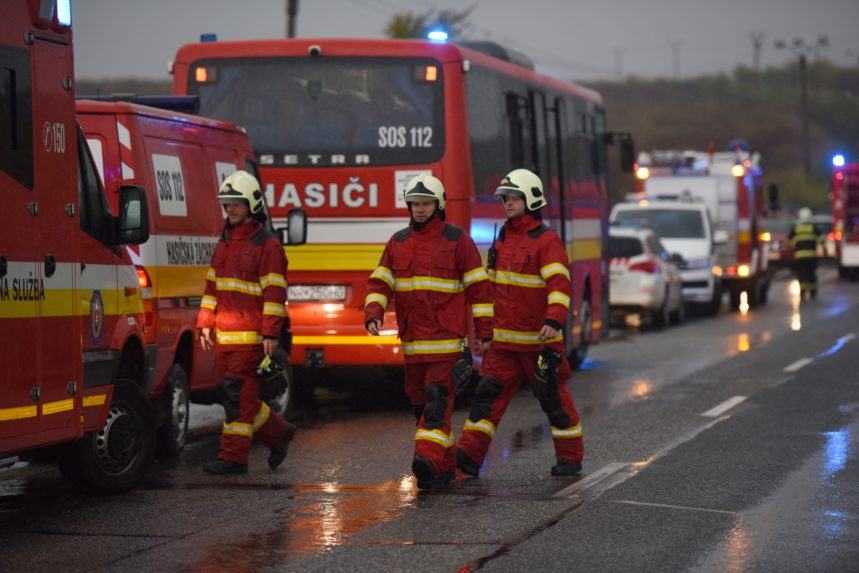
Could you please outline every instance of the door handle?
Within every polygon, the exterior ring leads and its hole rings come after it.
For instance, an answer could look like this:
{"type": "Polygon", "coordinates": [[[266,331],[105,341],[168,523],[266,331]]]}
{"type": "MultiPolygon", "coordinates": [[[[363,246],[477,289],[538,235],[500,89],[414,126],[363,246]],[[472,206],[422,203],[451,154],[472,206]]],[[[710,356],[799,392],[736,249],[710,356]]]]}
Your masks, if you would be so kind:
{"type": "Polygon", "coordinates": [[[45,269],[44,267],[45,277],[51,277],[55,273],[56,269],[56,258],[52,255],[47,255],[44,261],[45,269]]]}

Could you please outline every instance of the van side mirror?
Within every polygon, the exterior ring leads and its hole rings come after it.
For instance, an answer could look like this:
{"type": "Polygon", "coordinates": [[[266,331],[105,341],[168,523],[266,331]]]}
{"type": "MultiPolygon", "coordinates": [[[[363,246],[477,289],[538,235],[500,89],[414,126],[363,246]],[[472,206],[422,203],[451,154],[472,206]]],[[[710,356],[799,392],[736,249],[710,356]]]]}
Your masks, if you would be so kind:
{"type": "Polygon", "coordinates": [[[306,214],[302,208],[294,208],[287,214],[287,226],[276,229],[280,237],[281,244],[286,245],[298,245],[305,244],[307,240],[307,221],[306,214]]]}
{"type": "Polygon", "coordinates": [[[114,245],[131,245],[145,243],[149,238],[149,225],[148,206],[144,189],[138,186],[122,186],[119,191],[119,215],[115,220],[114,245]]]}
{"type": "Polygon", "coordinates": [[[714,230],[713,239],[713,243],[716,245],[723,245],[727,243],[729,238],[728,234],[725,230],[721,229],[714,230]]]}

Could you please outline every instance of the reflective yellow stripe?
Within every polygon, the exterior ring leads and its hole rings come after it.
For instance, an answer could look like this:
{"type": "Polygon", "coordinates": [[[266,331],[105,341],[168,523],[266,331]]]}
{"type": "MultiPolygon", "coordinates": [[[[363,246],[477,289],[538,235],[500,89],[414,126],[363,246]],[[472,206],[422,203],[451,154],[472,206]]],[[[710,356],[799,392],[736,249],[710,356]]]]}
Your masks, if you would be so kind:
{"type": "Polygon", "coordinates": [[[29,406],[1,409],[0,410],[0,422],[35,417],[37,416],[37,406],[33,405],[29,406]]]}
{"type": "Polygon", "coordinates": [[[276,316],[281,317],[285,316],[285,309],[284,304],[275,302],[265,302],[263,306],[263,316],[276,316]]]}
{"type": "Polygon", "coordinates": [[[41,407],[43,415],[50,415],[72,410],[74,407],[74,400],[71,398],[63,400],[44,403],[41,407]]]}
{"type": "Polygon", "coordinates": [[[559,304],[565,307],[565,308],[569,308],[570,304],[570,297],[564,293],[557,291],[551,291],[548,296],[548,304],[559,304]]]}
{"type": "Polygon", "coordinates": [[[214,268],[210,267],[207,272],[206,276],[206,280],[214,282],[216,282],[217,277],[214,268]]]}
{"type": "Polygon", "coordinates": [[[252,438],[253,432],[252,424],[238,422],[226,423],[223,424],[222,435],[234,435],[248,438],[252,438]]]}
{"type": "Polygon", "coordinates": [[[259,296],[263,293],[259,283],[251,282],[235,278],[216,278],[216,288],[220,291],[227,291],[238,292],[251,295],[259,296]]]}
{"type": "Polygon", "coordinates": [[[100,395],[86,396],[83,399],[83,407],[92,407],[104,405],[106,401],[107,396],[104,394],[98,394],[100,395]]]}
{"type": "Polygon", "coordinates": [[[287,283],[285,278],[282,274],[276,273],[270,273],[260,277],[259,284],[263,290],[269,286],[278,286],[283,288],[287,288],[287,283]]]}
{"type": "Polygon", "coordinates": [[[491,438],[494,436],[496,428],[494,424],[489,419],[482,419],[476,423],[470,419],[466,419],[463,429],[465,431],[476,431],[484,433],[491,438]]]}
{"type": "Polygon", "coordinates": [[[464,349],[464,339],[446,339],[444,340],[428,340],[404,342],[402,347],[406,356],[433,354],[442,354],[460,352],[464,349]]]}
{"type": "Polygon", "coordinates": [[[494,303],[478,303],[472,305],[472,313],[473,317],[494,317],[494,303]]]}
{"type": "Polygon", "coordinates": [[[217,301],[216,297],[209,295],[204,295],[201,302],[201,308],[202,308],[214,311],[217,306],[217,301]]]}
{"type": "Polygon", "coordinates": [[[428,430],[418,428],[414,437],[415,441],[421,440],[430,441],[440,445],[443,447],[447,448],[453,445],[454,441],[450,435],[440,430],[428,430]]]}
{"type": "Polygon", "coordinates": [[[313,346],[336,345],[376,346],[399,345],[401,340],[395,335],[382,335],[378,336],[368,335],[358,335],[350,336],[330,335],[304,336],[298,335],[293,337],[293,345],[313,346]]]}
{"type": "Polygon", "coordinates": [[[237,344],[235,345],[246,344],[261,344],[263,339],[259,332],[253,331],[216,331],[216,339],[219,344],[228,345],[237,344]]]}
{"type": "Polygon", "coordinates": [[[462,283],[458,280],[446,279],[428,276],[416,276],[408,278],[395,278],[394,290],[398,292],[407,292],[411,291],[424,290],[449,293],[455,293],[463,291],[462,283]]]}
{"type": "Polygon", "coordinates": [[[551,425],[551,433],[553,438],[566,439],[582,437],[582,430],[581,423],[566,429],[560,429],[551,425]]]}
{"type": "Polygon", "coordinates": [[[385,295],[378,293],[371,293],[366,296],[364,305],[365,307],[370,304],[375,302],[381,306],[384,311],[387,307],[388,303],[388,299],[385,295]]]}
{"type": "Polygon", "coordinates": [[[501,284],[531,288],[541,288],[545,286],[545,283],[541,276],[530,274],[523,274],[507,271],[496,270],[489,273],[490,278],[497,284],[501,284]]]}
{"type": "Polygon", "coordinates": [[[386,267],[382,266],[378,266],[372,273],[370,276],[371,279],[377,279],[382,281],[386,283],[389,287],[394,288],[394,277],[390,269],[386,267]]]}
{"type": "Polygon", "coordinates": [[[253,433],[261,428],[268,420],[271,414],[271,409],[265,402],[261,402],[260,409],[255,417],[252,426],[253,433]]]}
{"type": "Polygon", "coordinates": [[[539,340],[539,331],[519,331],[495,328],[493,331],[493,341],[512,343],[515,344],[545,344],[555,342],[559,342],[563,340],[562,334],[547,340],[539,340]]]}
{"type": "Polygon", "coordinates": [[[486,280],[489,280],[489,276],[483,267],[478,267],[466,272],[463,276],[462,281],[465,287],[467,287],[475,283],[486,280]]]}
{"type": "Polygon", "coordinates": [[[811,258],[816,257],[816,251],[806,250],[799,251],[795,251],[794,256],[795,259],[811,258]]]}
{"type": "Polygon", "coordinates": [[[558,274],[564,275],[569,281],[570,275],[568,268],[562,264],[557,262],[546,265],[540,269],[540,274],[543,280],[548,280],[552,276],[558,274]]]}

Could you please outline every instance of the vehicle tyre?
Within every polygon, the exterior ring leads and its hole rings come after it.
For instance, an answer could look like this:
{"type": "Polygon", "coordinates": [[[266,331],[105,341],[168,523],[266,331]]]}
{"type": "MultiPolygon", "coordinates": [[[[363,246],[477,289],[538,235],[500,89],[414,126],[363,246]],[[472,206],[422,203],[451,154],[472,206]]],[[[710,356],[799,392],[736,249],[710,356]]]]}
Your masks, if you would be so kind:
{"type": "Polygon", "coordinates": [[[167,387],[164,399],[165,417],[164,422],[157,432],[157,454],[169,457],[178,456],[184,448],[187,440],[189,422],[190,398],[188,377],[182,365],[176,362],[171,368],[167,376],[167,387]]]}
{"type": "Polygon", "coordinates": [[[114,384],[114,392],[104,427],[86,436],[67,450],[60,464],[61,471],[68,477],[97,491],[108,493],[127,491],[136,485],[148,467],[155,450],[154,411],[143,390],[130,380],[117,380],[114,384]]]}
{"type": "Polygon", "coordinates": [[[733,287],[730,291],[730,305],[731,309],[735,311],[739,310],[741,303],[741,290],[733,287]]]}
{"type": "Polygon", "coordinates": [[[678,325],[682,324],[686,318],[686,308],[681,296],[681,298],[678,307],[673,314],[672,323],[678,325]]]}
{"type": "Polygon", "coordinates": [[[759,292],[758,297],[758,304],[762,306],[766,305],[768,301],[768,293],[770,286],[769,280],[762,282],[759,292]]]}
{"type": "Polygon", "coordinates": [[[653,310],[651,316],[651,321],[653,325],[659,328],[663,328],[669,325],[671,321],[671,315],[669,303],[669,292],[667,288],[666,289],[662,303],[659,309],[653,310]]]}
{"type": "MultiPolygon", "coordinates": [[[[589,337],[592,327],[592,312],[590,303],[588,299],[583,299],[579,311],[580,323],[581,329],[579,337],[578,344],[574,345],[571,344],[568,353],[568,358],[570,365],[573,369],[578,369],[587,357],[590,344],[589,337]]],[[[573,325],[575,321],[571,318],[567,321],[570,325],[569,330],[566,334],[568,335],[568,340],[573,340],[573,325]]]]}
{"type": "Polygon", "coordinates": [[[838,277],[841,279],[847,279],[848,277],[848,273],[847,268],[843,266],[840,264],[838,264],[838,277]]]}

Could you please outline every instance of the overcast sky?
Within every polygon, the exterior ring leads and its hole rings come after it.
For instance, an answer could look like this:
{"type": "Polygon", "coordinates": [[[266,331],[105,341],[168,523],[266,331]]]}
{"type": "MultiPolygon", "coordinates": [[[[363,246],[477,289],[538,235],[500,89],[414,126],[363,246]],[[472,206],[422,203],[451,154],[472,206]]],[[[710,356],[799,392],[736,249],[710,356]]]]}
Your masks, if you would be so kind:
{"type": "MultiPolygon", "coordinates": [[[[470,38],[496,40],[529,55],[541,71],[564,78],[586,79],[615,77],[619,72],[644,76],[686,76],[719,71],[730,71],[737,63],[752,65],[752,32],[762,32],[765,38],[761,57],[762,65],[779,64],[791,55],[773,48],[773,40],[801,37],[814,43],[819,35],[827,35],[831,46],[822,53],[837,63],[855,65],[859,59],[859,0],[475,0],[469,1],[383,0],[301,0],[297,28],[299,36],[382,37],[386,22],[397,12],[477,5],[471,17],[470,38]]],[[[197,41],[201,33],[214,33],[221,39],[272,38],[285,36],[285,0],[73,0],[76,74],[80,78],[131,76],[167,79],[167,65],[180,44],[197,41]]]]}

